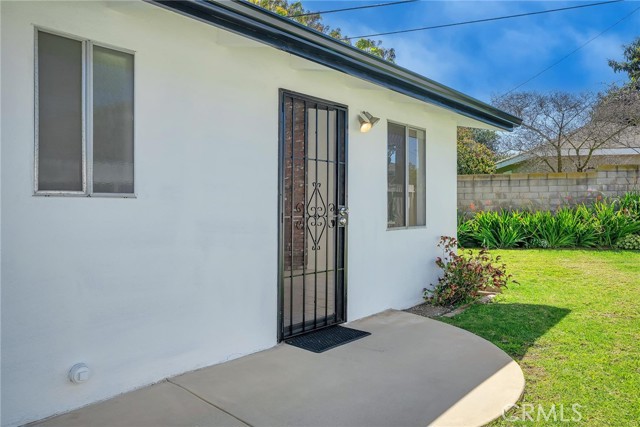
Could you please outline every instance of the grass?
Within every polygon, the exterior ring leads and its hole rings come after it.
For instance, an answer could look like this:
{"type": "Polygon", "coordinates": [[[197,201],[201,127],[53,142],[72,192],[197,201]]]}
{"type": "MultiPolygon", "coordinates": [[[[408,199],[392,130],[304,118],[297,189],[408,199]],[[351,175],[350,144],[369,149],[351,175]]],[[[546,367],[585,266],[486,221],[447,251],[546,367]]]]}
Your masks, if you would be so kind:
{"type": "Polygon", "coordinates": [[[510,421],[500,418],[490,426],[539,425],[640,426],[640,252],[576,250],[497,250],[491,252],[501,256],[519,284],[512,284],[493,304],[473,306],[458,316],[443,321],[470,331],[492,342],[518,361],[526,378],[525,392],[519,408],[506,415],[516,417],[510,421]],[[534,404],[533,419],[539,404],[547,414],[555,404],[557,421],[521,421],[523,404],[534,404]],[[564,406],[564,419],[578,416],[571,410],[574,403],[582,418],[578,423],[559,420],[560,405],[564,406]]]}

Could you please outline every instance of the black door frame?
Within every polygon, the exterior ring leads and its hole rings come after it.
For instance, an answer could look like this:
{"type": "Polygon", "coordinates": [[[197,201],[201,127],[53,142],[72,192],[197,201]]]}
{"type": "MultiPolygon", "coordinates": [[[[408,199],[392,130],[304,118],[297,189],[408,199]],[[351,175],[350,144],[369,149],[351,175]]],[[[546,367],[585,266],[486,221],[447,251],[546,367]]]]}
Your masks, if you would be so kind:
{"type": "MultiPolygon", "coordinates": [[[[285,98],[290,97],[314,103],[319,103],[344,112],[343,138],[345,171],[344,176],[344,206],[348,208],[348,137],[349,133],[348,128],[349,117],[348,106],[335,102],[280,88],[278,99],[278,132],[279,136],[278,153],[278,255],[277,330],[278,342],[290,337],[310,332],[310,331],[284,336],[284,243],[284,181],[285,159],[285,110],[285,98]]],[[[338,314],[338,304],[336,304],[336,314],[340,317],[339,321],[313,329],[313,331],[343,323],[347,321],[348,249],[348,225],[344,227],[343,248],[343,267],[341,312],[338,314]]]]}

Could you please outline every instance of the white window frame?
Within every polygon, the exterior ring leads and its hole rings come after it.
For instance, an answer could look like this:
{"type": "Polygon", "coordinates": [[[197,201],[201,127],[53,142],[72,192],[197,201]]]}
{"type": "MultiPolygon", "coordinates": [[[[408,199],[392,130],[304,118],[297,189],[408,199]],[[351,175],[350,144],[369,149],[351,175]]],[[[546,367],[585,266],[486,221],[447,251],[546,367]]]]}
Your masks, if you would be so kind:
{"type": "MultiPolygon", "coordinates": [[[[426,168],[426,138],[427,133],[425,129],[410,125],[406,123],[391,120],[387,120],[387,124],[392,124],[404,127],[405,129],[405,156],[404,161],[405,166],[404,193],[404,201],[405,209],[404,211],[405,221],[405,226],[389,226],[389,217],[386,218],[387,227],[387,231],[414,229],[425,229],[427,226],[427,214],[425,209],[425,225],[409,225],[409,151],[408,147],[409,131],[412,130],[419,132],[423,132],[425,141],[425,148],[424,159],[422,159],[426,168]]],[[[387,190],[386,194],[387,200],[387,208],[389,203],[388,196],[388,177],[387,179],[387,190]]],[[[425,175],[424,187],[426,193],[426,170],[425,175]]],[[[387,151],[388,149],[388,135],[387,137],[387,151]]],[[[426,203],[426,194],[425,196],[425,205],[426,203]]]]}
{"type": "Polygon", "coordinates": [[[136,198],[137,178],[136,173],[137,169],[136,164],[137,155],[136,132],[137,115],[136,106],[136,90],[137,86],[136,77],[136,52],[131,50],[96,41],[71,34],[34,25],[34,138],[34,187],[33,196],[58,196],[136,198]],[[82,191],[56,190],[38,190],[39,140],[39,92],[38,35],[41,31],[42,32],[82,42],[82,187],[82,191]],[[133,193],[102,193],[93,191],[93,45],[133,55],[133,186],[133,193]]]}

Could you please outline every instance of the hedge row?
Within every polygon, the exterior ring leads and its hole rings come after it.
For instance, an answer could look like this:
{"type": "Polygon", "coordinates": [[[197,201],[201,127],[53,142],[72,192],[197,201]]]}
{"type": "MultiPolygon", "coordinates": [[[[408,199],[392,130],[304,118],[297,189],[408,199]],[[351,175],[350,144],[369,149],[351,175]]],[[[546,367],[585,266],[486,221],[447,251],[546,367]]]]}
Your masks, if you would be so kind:
{"type": "Polygon", "coordinates": [[[496,212],[488,211],[478,212],[472,219],[458,218],[458,239],[462,247],[509,248],[567,248],[618,247],[624,249],[640,249],[640,244],[636,248],[633,242],[640,242],[636,235],[640,235],[640,192],[626,194],[620,198],[598,201],[591,205],[579,205],[575,207],[563,207],[554,212],[546,211],[506,211],[496,212]]]}

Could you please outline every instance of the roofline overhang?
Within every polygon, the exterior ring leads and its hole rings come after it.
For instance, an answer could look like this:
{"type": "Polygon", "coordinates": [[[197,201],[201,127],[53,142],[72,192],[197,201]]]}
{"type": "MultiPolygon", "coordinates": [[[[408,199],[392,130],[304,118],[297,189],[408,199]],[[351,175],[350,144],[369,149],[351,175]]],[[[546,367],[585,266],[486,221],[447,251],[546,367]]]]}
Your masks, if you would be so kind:
{"type": "Polygon", "coordinates": [[[427,103],[435,105],[500,129],[510,131],[521,124],[521,119],[455,90],[401,67],[339,41],[303,25],[242,0],[215,1],[211,0],[144,0],[146,1],[238,34],[281,50],[427,103]]]}

